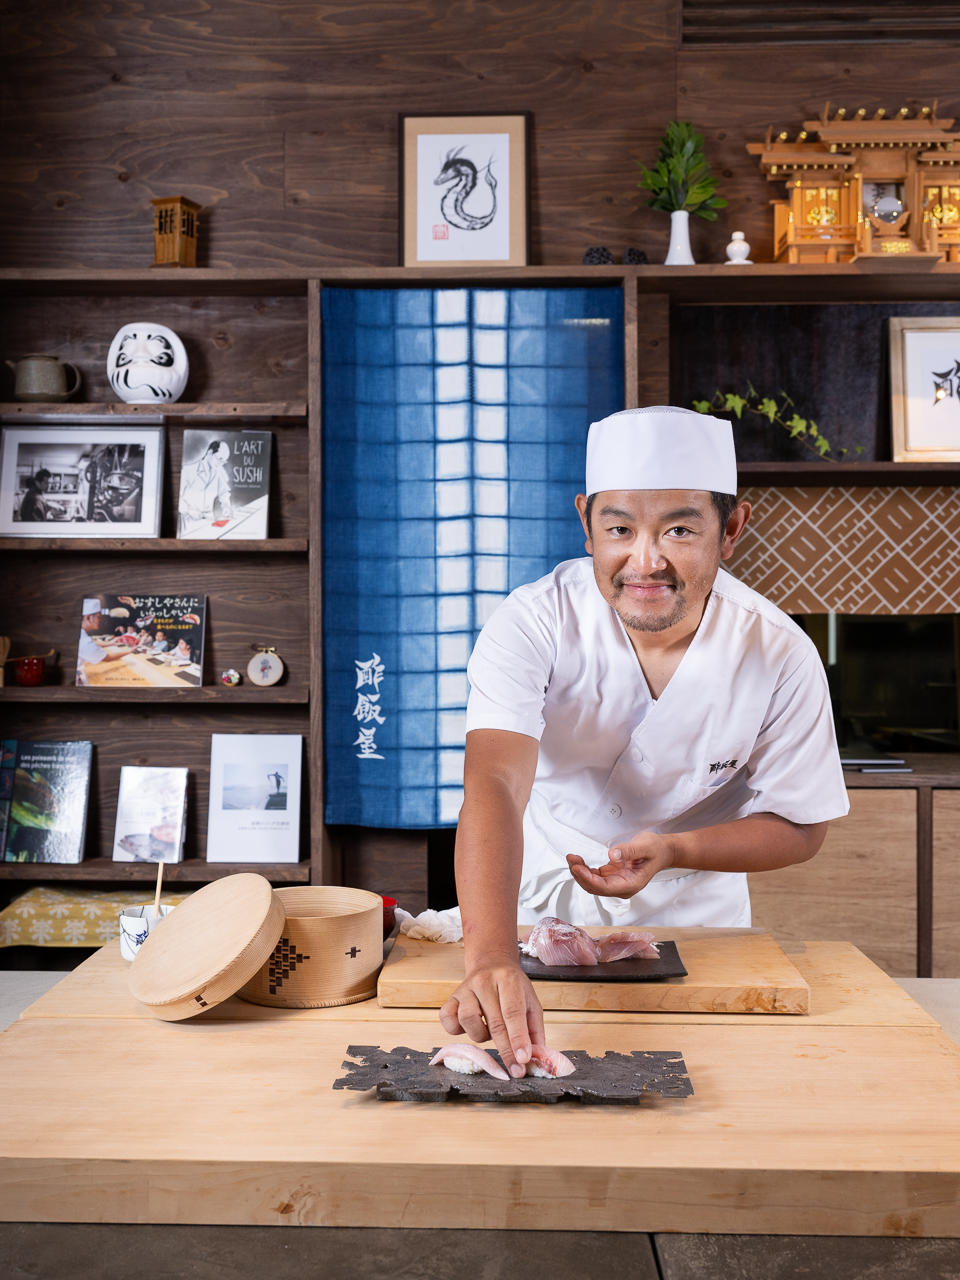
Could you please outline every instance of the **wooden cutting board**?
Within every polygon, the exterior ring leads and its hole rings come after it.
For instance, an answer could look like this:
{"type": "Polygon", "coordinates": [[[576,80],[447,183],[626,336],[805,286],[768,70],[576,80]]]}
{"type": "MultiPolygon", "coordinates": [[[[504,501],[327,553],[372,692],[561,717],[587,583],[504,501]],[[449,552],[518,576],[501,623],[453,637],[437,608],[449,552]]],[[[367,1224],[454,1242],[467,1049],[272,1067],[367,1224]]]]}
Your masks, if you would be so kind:
{"type": "MultiPolygon", "coordinates": [[[[656,939],[673,939],[687,971],[687,977],[655,982],[554,981],[533,983],[543,1009],[785,1014],[808,1014],[811,1007],[808,983],[770,935],[757,929],[650,928],[656,939]]],[[[464,978],[463,944],[440,944],[398,936],[379,977],[377,997],[380,1006],[439,1008],[464,978]]],[[[589,931],[597,936],[617,930],[596,928],[589,931]]],[[[530,930],[520,929],[521,938],[530,930]]]]}

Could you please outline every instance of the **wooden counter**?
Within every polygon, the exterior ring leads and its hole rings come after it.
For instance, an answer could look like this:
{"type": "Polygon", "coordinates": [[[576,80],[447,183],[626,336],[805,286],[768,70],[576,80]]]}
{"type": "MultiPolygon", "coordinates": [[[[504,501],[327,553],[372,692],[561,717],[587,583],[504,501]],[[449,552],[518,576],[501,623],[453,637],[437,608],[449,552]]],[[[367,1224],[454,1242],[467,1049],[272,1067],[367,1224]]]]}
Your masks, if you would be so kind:
{"type": "Polygon", "coordinates": [[[368,1094],[332,1090],[350,1043],[430,1049],[446,1040],[431,1010],[379,1009],[374,1002],[325,1010],[278,1011],[235,1000],[184,1023],[163,1023],[140,1011],[126,992],[126,967],[115,946],[107,946],[36,1002],[0,1038],[0,1069],[9,1088],[0,1140],[0,1218],[6,1221],[135,1222],[881,1235],[960,1237],[960,1050],[899,986],[847,944],[820,943],[792,953],[812,992],[809,1016],[548,1012],[549,1040],[560,1049],[680,1050],[696,1091],[692,1097],[621,1106],[383,1103],[368,1094]]]}

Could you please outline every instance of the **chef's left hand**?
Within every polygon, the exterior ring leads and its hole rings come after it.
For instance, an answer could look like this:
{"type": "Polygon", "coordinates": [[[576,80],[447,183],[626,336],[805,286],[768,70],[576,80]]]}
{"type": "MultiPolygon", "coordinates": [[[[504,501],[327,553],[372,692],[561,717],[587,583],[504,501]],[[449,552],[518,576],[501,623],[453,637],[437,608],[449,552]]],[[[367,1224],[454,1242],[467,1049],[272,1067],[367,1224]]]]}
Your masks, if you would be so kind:
{"type": "Polygon", "coordinates": [[[645,887],[654,874],[673,865],[673,858],[668,838],[652,832],[640,832],[629,841],[612,847],[609,851],[609,862],[597,868],[590,868],[579,855],[567,855],[567,861],[573,876],[580,887],[594,895],[630,898],[645,887]]]}

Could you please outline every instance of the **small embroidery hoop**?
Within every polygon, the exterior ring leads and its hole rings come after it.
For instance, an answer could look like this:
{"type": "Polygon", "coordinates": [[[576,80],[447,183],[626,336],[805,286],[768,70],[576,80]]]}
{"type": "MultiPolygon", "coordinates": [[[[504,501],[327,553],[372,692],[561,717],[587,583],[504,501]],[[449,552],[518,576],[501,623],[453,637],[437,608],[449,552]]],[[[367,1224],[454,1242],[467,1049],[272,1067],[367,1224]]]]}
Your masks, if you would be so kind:
{"type": "Polygon", "coordinates": [[[247,665],[247,674],[252,683],[261,687],[266,687],[274,685],[282,678],[285,669],[284,664],[273,646],[266,646],[254,645],[256,652],[247,665]]]}

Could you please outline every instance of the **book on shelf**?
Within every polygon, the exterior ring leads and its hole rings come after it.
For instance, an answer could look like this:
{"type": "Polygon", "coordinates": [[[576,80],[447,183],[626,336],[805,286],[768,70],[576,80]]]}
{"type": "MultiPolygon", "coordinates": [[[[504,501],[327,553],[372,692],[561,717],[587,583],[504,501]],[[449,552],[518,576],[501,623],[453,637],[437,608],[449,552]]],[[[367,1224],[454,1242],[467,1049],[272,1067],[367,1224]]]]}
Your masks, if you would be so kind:
{"type": "Polygon", "coordinates": [[[272,433],[267,431],[188,428],[183,431],[183,451],[179,491],[177,537],[183,539],[266,539],[272,433]]]}
{"type": "Polygon", "coordinates": [[[185,835],[187,767],[136,766],[121,766],[112,860],[142,862],[182,862],[185,835]]]}
{"type": "Polygon", "coordinates": [[[195,687],[202,684],[206,607],[206,596],[140,594],[114,595],[102,594],[85,596],[81,608],[81,625],[77,662],[76,685],[100,688],[121,687],[195,687]]]}
{"type": "Polygon", "coordinates": [[[13,747],[13,778],[4,845],[4,862],[79,863],[83,860],[92,764],[92,743],[88,741],[60,741],[40,742],[17,740],[14,745],[8,739],[3,748],[13,747]]]}
{"type": "Polygon", "coordinates": [[[302,736],[298,734],[212,734],[207,845],[207,862],[296,863],[299,859],[302,736]]]}
{"type": "Polygon", "coordinates": [[[0,742],[0,860],[4,851],[13,787],[16,758],[16,740],[3,738],[0,742]]]}

